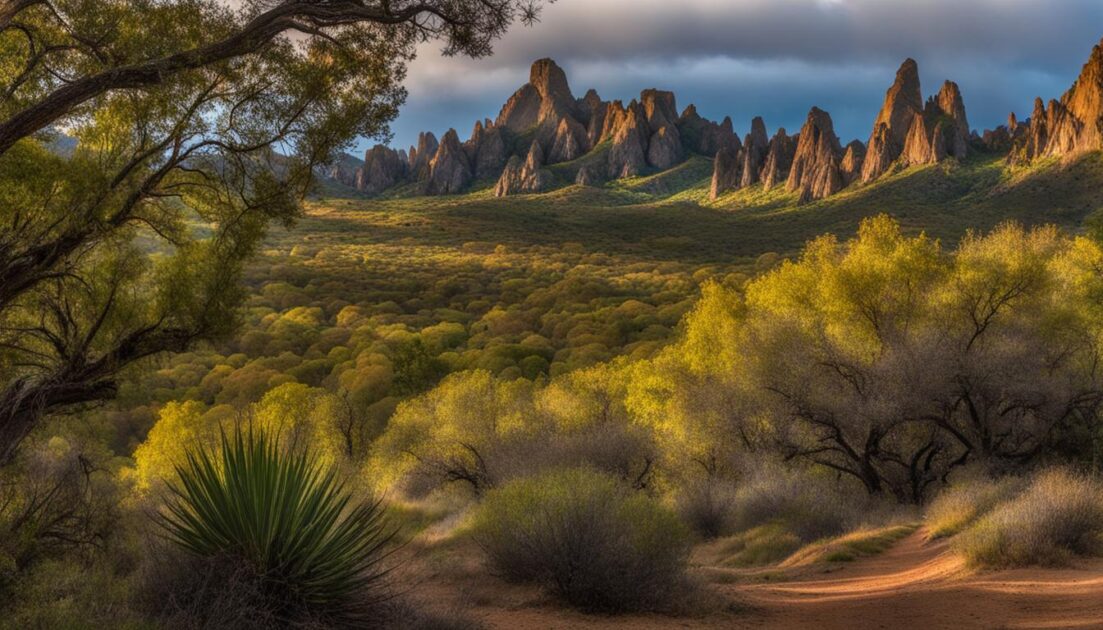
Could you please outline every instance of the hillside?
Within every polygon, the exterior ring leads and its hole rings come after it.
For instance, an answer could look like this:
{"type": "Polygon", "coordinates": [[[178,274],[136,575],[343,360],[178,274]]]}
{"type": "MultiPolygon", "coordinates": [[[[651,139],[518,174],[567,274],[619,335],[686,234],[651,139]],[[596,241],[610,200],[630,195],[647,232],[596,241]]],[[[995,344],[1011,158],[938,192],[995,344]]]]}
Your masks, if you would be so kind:
{"type": "Polygon", "coordinates": [[[902,170],[871,183],[813,203],[801,204],[797,193],[750,187],[709,200],[710,162],[697,156],[673,169],[649,176],[618,180],[597,187],[570,185],[547,193],[495,198],[487,185],[468,194],[436,197],[368,198],[353,190],[330,187],[318,198],[317,209],[332,220],[338,216],[353,223],[366,240],[412,239],[439,244],[487,241],[509,245],[579,242],[589,251],[624,254],[643,260],[676,260],[700,263],[751,263],[762,253],[792,254],[808,240],[827,231],[845,237],[853,233],[861,219],[883,212],[895,216],[908,230],[925,232],[952,244],[970,229],[986,230],[1006,220],[1031,225],[1052,223],[1075,232],[1089,215],[1103,207],[1103,159],[1096,152],[1065,163],[1054,158],[1028,168],[1008,169],[1000,155],[976,154],[961,164],[951,162],[902,170]]]}

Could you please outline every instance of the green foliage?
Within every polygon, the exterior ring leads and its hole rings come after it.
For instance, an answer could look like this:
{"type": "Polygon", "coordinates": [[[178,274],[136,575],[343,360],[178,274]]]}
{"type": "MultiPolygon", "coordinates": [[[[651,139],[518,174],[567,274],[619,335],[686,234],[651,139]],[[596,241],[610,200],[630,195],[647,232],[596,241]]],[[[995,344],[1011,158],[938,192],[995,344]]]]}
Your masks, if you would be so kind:
{"type": "Polygon", "coordinates": [[[399,395],[408,395],[421,392],[432,386],[446,373],[447,367],[445,363],[437,357],[431,355],[419,337],[401,344],[396,350],[393,360],[394,380],[394,392],[399,395]]]}
{"type": "Polygon", "coordinates": [[[611,477],[584,468],[550,472],[538,477],[518,480],[488,494],[472,526],[472,534],[486,552],[494,567],[510,579],[538,583],[550,588],[571,604],[589,610],[617,611],[647,609],[662,605],[682,581],[689,549],[687,532],[674,514],[644,494],[634,493],[611,477]]]}
{"type": "Polygon", "coordinates": [[[280,448],[288,452],[301,452],[308,449],[326,466],[339,466],[363,440],[357,420],[339,397],[324,390],[297,383],[285,383],[271,389],[257,402],[244,409],[236,409],[228,405],[207,406],[197,401],[165,404],[145,440],[134,450],[134,474],[138,491],[145,492],[174,476],[176,467],[185,461],[187,450],[199,447],[214,448],[219,444],[221,434],[241,427],[279,437],[280,448]]]}
{"type": "Polygon", "coordinates": [[[248,433],[240,432],[222,436],[219,454],[204,446],[187,452],[187,463],[177,469],[178,479],[170,487],[172,495],[158,519],[171,540],[200,558],[228,558],[242,562],[254,571],[259,586],[283,619],[327,619],[344,623],[368,621],[372,605],[378,603],[386,571],[383,566],[393,535],[387,531],[380,502],[355,503],[332,467],[325,466],[307,452],[284,454],[277,441],[264,432],[248,433]]]}
{"type": "Polygon", "coordinates": [[[953,543],[955,549],[964,556],[970,565],[982,567],[1002,567],[1041,564],[1063,564],[1075,555],[1103,555],[1103,484],[1098,479],[1059,469],[1037,473],[1022,493],[1006,498],[958,536],[953,543]]]}
{"type": "Polygon", "coordinates": [[[369,462],[370,476],[417,495],[451,482],[462,482],[478,495],[515,477],[537,474],[549,468],[584,465],[613,474],[629,484],[644,488],[650,483],[656,454],[652,437],[647,430],[632,423],[619,402],[619,371],[602,366],[565,375],[545,384],[518,379],[495,378],[486,371],[464,372],[450,375],[430,392],[400,404],[382,436],[375,442],[373,456],[369,462]]]}

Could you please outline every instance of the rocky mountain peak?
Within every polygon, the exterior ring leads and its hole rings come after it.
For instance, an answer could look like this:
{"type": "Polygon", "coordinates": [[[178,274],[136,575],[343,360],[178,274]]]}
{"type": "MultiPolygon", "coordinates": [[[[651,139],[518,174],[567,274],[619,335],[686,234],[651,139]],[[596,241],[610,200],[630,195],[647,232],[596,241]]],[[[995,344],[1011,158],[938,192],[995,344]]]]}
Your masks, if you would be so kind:
{"type": "Polygon", "coordinates": [[[717,153],[714,159],[713,175],[710,188],[710,199],[715,200],[727,192],[738,189],[740,185],[741,167],[738,152],[730,148],[722,148],[717,153]]]}
{"type": "Polygon", "coordinates": [[[646,114],[648,123],[652,128],[657,130],[666,124],[673,124],[679,117],[677,113],[675,96],[672,92],[652,89],[642,91],[640,100],[646,114]]]}
{"type": "Polygon", "coordinates": [[[842,161],[840,163],[840,171],[843,178],[844,186],[848,186],[853,183],[860,177],[862,166],[866,153],[866,148],[864,144],[857,139],[847,145],[842,161]]]}
{"type": "Polygon", "coordinates": [[[1094,47],[1078,78],[1059,101],[1051,101],[1047,109],[1040,98],[1036,99],[1028,131],[1015,135],[1013,145],[1008,160],[1013,164],[1027,163],[1040,157],[1061,157],[1081,154],[1085,152],[1103,149],[1103,41],[1094,47]]]}
{"type": "Polygon", "coordinates": [[[548,123],[552,131],[562,117],[574,114],[577,104],[571,92],[565,72],[551,59],[546,58],[538,60],[531,65],[529,82],[513,94],[500,111],[496,125],[505,127],[515,132],[522,132],[542,123],[548,123]]]}
{"type": "Polygon", "coordinates": [[[784,128],[779,128],[769,143],[766,158],[761,177],[764,189],[769,190],[778,184],[786,180],[790,171],[797,148],[797,138],[789,136],[784,128]]]}
{"type": "Polygon", "coordinates": [[[744,143],[742,165],[743,171],[740,181],[740,187],[747,187],[760,181],[762,170],[768,149],[769,141],[764,120],[760,117],[755,117],[752,121],[751,131],[746,137],[744,143]]]}
{"type": "Polygon", "coordinates": [[[612,125],[612,146],[609,153],[609,177],[614,178],[632,177],[641,174],[647,163],[647,153],[650,130],[646,120],[646,113],[637,101],[633,100],[626,108],[615,110],[612,125]]]}
{"type": "Polygon", "coordinates": [[[956,123],[963,132],[963,135],[967,137],[970,129],[963,97],[958,86],[955,82],[946,80],[935,99],[938,108],[956,123]]]}
{"type": "Polygon", "coordinates": [[[894,83],[887,91],[883,105],[875,121],[868,145],[868,153],[863,167],[862,180],[868,182],[882,175],[901,154],[916,116],[922,115],[924,108],[918,66],[915,60],[908,58],[899,68],[894,83]]]}
{"type": "Polygon", "coordinates": [[[529,84],[533,86],[543,99],[554,101],[574,101],[565,72],[551,58],[544,58],[536,61],[531,65],[529,84]]]}
{"type": "Polygon", "coordinates": [[[458,135],[454,129],[449,129],[442,139],[436,152],[429,164],[429,173],[425,185],[425,192],[432,195],[443,194],[454,194],[462,191],[470,184],[474,175],[469,159],[459,140],[458,135]]]}
{"type": "Polygon", "coordinates": [[[840,143],[834,131],[832,119],[826,111],[813,106],[799,134],[796,151],[787,182],[787,190],[799,191],[801,202],[827,197],[842,189],[843,181],[840,165],[842,150],[840,143]]]}

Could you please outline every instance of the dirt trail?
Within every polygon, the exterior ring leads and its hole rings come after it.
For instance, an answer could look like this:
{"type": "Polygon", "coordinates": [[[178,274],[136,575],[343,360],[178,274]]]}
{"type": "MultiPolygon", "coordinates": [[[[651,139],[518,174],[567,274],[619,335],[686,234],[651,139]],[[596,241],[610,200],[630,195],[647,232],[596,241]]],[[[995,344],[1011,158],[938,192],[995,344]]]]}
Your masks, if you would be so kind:
{"type": "Polygon", "coordinates": [[[970,574],[957,556],[951,553],[946,542],[927,542],[921,529],[879,556],[859,561],[829,574],[809,575],[777,584],[733,585],[725,590],[748,604],[753,610],[742,620],[748,627],[840,629],[851,630],[921,628],[1103,628],[1103,564],[1096,562],[1063,569],[1028,569],[970,574]]]}
{"type": "Polygon", "coordinates": [[[769,582],[760,581],[767,575],[761,571],[728,573],[738,581],[712,586],[722,600],[706,617],[673,617],[661,615],[595,616],[566,609],[538,589],[513,587],[488,577],[471,555],[461,554],[466,563],[450,562],[450,579],[429,581],[436,586],[431,601],[463,603],[469,615],[489,628],[515,630],[537,629],[608,628],[721,628],[744,629],[886,630],[1103,628],[1103,561],[1082,562],[1072,567],[1056,569],[1035,568],[979,573],[969,571],[944,541],[928,542],[920,529],[882,554],[826,569],[821,565],[783,574],[771,573],[769,582]],[[457,564],[471,565],[456,574],[457,564]]]}

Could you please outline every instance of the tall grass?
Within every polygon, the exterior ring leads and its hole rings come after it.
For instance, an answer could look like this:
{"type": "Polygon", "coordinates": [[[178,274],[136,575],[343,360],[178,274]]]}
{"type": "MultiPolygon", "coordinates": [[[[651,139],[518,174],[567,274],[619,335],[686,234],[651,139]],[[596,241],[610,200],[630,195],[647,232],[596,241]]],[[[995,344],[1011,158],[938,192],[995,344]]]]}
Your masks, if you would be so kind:
{"type": "Polygon", "coordinates": [[[1039,473],[1021,494],[999,505],[957,537],[955,546],[971,566],[1004,567],[1043,564],[1062,564],[1075,555],[1103,555],[1103,483],[1097,479],[1059,469],[1039,473]]]}
{"type": "Polygon", "coordinates": [[[157,520],[171,541],[217,570],[211,575],[233,577],[224,587],[249,590],[251,605],[260,607],[281,623],[298,623],[305,619],[337,624],[361,624],[370,622],[374,605],[381,601],[387,569],[383,565],[394,535],[385,524],[379,501],[355,503],[334,471],[306,452],[289,454],[282,452],[277,441],[262,433],[243,433],[239,430],[231,436],[222,435],[220,452],[215,453],[202,446],[187,453],[185,465],[177,467],[178,480],[170,485],[171,496],[157,520]]]}
{"type": "Polygon", "coordinates": [[[974,478],[956,484],[940,493],[931,503],[926,511],[925,524],[930,538],[941,538],[955,535],[988,513],[998,505],[1022,491],[1024,484],[1022,479],[1009,477],[1001,479],[974,478]]]}

